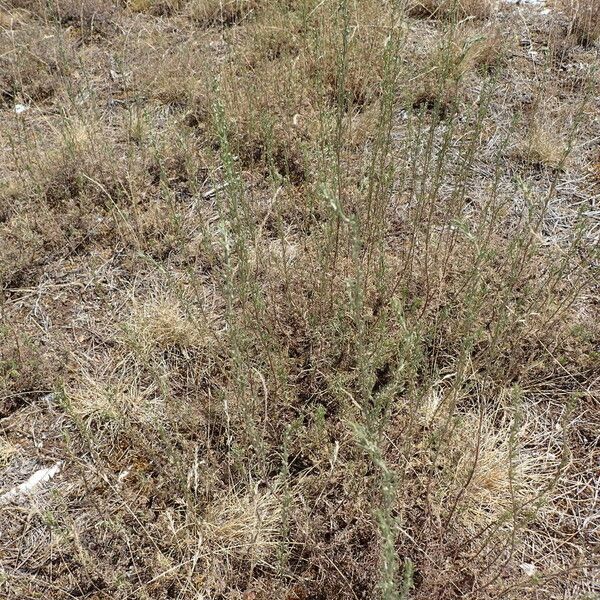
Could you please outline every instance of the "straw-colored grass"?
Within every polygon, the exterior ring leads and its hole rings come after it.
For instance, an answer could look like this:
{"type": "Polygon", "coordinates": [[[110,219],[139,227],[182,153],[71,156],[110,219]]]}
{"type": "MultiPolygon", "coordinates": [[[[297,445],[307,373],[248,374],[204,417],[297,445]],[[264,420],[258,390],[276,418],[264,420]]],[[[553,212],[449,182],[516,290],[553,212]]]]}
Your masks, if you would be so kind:
{"type": "Polygon", "coordinates": [[[472,1],[153,0],[61,2],[0,0],[0,468],[0,594],[1,598],[226,599],[240,600],[582,598],[595,592],[593,548],[597,541],[598,340],[597,84],[598,51],[584,4],[546,12],[531,5],[472,1]],[[49,467],[53,474],[26,493],[8,493],[49,467]]]}

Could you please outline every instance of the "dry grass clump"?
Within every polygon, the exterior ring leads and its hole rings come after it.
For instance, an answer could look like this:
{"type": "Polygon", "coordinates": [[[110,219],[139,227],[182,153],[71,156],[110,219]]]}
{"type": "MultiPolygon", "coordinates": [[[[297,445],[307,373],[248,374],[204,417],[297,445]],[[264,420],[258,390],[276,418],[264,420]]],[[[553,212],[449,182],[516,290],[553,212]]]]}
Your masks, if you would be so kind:
{"type": "Polygon", "coordinates": [[[258,11],[255,18],[247,22],[240,32],[236,34],[236,42],[234,50],[236,58],[233,62],[240,62],[247,65],[248,70],[261,67],[266,63],[285,64],[288,68],[296,64],[296,69],[303,68],[300,64],[291,61],[305,54],[309,49],[305,43],[306,24],[304,20],[304,15],[299,11],[283,12],[276,6],[264,6],[258,11]]]}
{"type": "Polygon", "coordinates": [[[81,200],[89,194],[103,204],[110,205],[114,203],[116,197],[125,190],[120,185],[117,169],[119,164],[118,157],[110,155],[110,148],[105,145],[99,147],[96,143],[96,133],[86,126],[76,124],[63,140],[59,147],[42,158],[41,171],[46,174],[46,179],[42,183],[46,199],[50,205],[67,200],[81,200]]]}
{"type": "Polygon", "coordinates": [[[61,81],[72,72],[73,45],[69,37],[61,33],[57,34],[52,27],[36,24],[11,22],[8,26],[0,28],[0,104],[7,104],[39,102],[49,99],[60,87],[61,81]],[[56,34],[60,36],[60,43],[57,45],[56,34]]]}
{"type": "Polygon", "coordinates": [[[204,88],[206,82],[202,79],[198,80],[194,70],[186,70],[187,64],[182,64],[178,61],[172,61],[165,57],[162,61],[171,68],[163,70],[147,71],[141,76],[145,79],[142,85],[149,91],[151,97],[166,105],[176,106],[183,106],[190,105],[195,108],[198,103],[199,92],[204,88]]]}
{"type": "Polygon", "coordinates": [[[526,137],[521,141],[517,151],[517,155],[527,162],[535,166],[543,168],[557,169],[566,167],[567,153],[567,145],[558,125],[550,121],[544,120],[539,117],[535,117],[527,130],[526,137]]]}
{"type": "MultiPolygon", "coordinates": [[[[155,100],[174,109],[187,109],[196,116],[196,124],[210,116],[210,108],[207,103],[215,78],[215,70],[205,38],[192,37],[182,42],[169,31],[141,31],[139,43],[132,51],[135,55],[131,62],[131,80],[134,88],[151,100],[155,100]]],[[[141,111],[135,114],[145,114],[141,111]]]]}
{"type": "MultiPolygon", "coordinates": [[[[309,14],[309,25],[320,33],[318,43],[308,36],[306,17],[297,9],[284,16],[273,9],[260,11],[257,18],[237,41],[231,68],[225,70],[220,82],[221,101],[227,119],[226,128],[232,145],[245,166],[261,167],[266,171],[288,179],[297,185],[310,180],[311,163],[306,157],[317,147],[324,128],[333,128],[333,113],[338,105],[349,115],[368,110],[382,92],[380,88],[383,69],[383,54],[390,23],[391,5],[369,4],[360,6],[348,5],[348,13],[345,17],[333,6],[321,5],[309,14]],[[349,28],[345,43],[340,37],[339,30],[332,26],[342,18],[348,18],[349,28]],[[314,108],[324,101],[330,105],[331,115],[317,114],[314,108]],[[337,54],[341,44],[346,46],[345,65],[341,65],[337,54]]],[[[220,137],[215,130],[223,125],[213,124],[213,139],[220,137]]]]}
{"type": "Polygon", "coordinates": [[[119,7],[119,3],[113,1],[105,2],[101,0],[58,0],[50,4],[50,14],[60,23],[65,26],[78,28],[83,36],[88,37],[97,34],[106,34],[110,32],[111,23],[116,17],[117,11],[119,7]]]}
{"type": "Polygon", "coordinates": [[[197,192],[207,180],[212,162],[212,153],[202,146],[198,138],[197,132],[183,127],[174,127],[162,132],[160,136],[155,135],[149,138],[155,146],[149,161],[148,168],[150,176],[172,189],[191,194],[197,192]]]}
{"type": "Polygon", "coordinates": [[[8,0],[7,2],[3,2],[2,6],[2,10],[11,10],[15,9],[18,11],[34,13],[34,14],[38,11],[42,11],[46,8],[45,6],[45,2],[38,0],[8,0]]]}
{"type": "Polygon", "coordinates": [[[199,535],[202,542],[202,559],[205,565],[206,588],[220,594],[230,588],[232,576],[237,579],[236,572],[244,568],[262,568],[270,571],[277,558],[282,532],[281,528],[283,504],[280,492],[276,490],[265,490],[257,488],[243,495],[236,494],[217,498],[206,508],[199,529],[199,535]]]}
{"type": "Polygon", "coordinates": [[[144,176],[140,162],[134,160],[131,163],[111,136],[111,130],[91,118],[85,123],[75,116],[64,123],[62,130],[55,133],[51,144],[27,147],[24,153],[18,156],[18,166],[21,173],[30,174],[19,192],[26,197],[32,194],[40,194],[50,209],[59,206],[82,206],[86,204],[114,208],[116,202],[126,196],[129,191],[128,181],[132,178],[144,176]]]}
{"type": "Polygon", "coordinates": [[[168,16],[178,13],[186,14],[196,25],[203,27],[222,26],[231,26],[252,13],[261,4],[256,0],[129,0],[128,7],[135,12],[148,12],[152,14],[168,16]]]}
{"type": "Polygon", "coordinates": [[[406,105],[419,109],[436,112],[444,119],[462,104],[469,101],[470,89],[477,89],[483,79],[496,74],[506,65],[509,41],[498,28],[491,26],[482,27],[468,22],[454,27],[443,37],[417,38],[412,42],[414,55],[410,61],[420,67],[407,82],[400,82],[401,96],[406,105]]]}
{"type": "MultiPolygon", "coordinates": [[[[0,261],[3,276],[11,271],[13,284],[40,275],[40,268],[50,256],[67,256],[76,251],[84,251],[87,247],[120,238],[124,243],[136,245],[138,220],[144,212],[143,205],[136,209],[132,207],[131,198],[135,190],[146,190],[135,197],[138,204],[148,192],[146,187],[153,177],[144,156],[127,155],[123,147],[113,138],[113,132],[91,116],[84,125],[77,117],[64,121],[62,129],[51,134],[47,132],[44,144],[21,140],[18,125],[11,134],[15,135],[14,172],[10,173],[7,186],[0,190],[0,196],[4,217],[0,227],[7,231],[6,243],[0,250],[0,261]]],[[[13,115],[11,121],[21,119],[13,115]]]]}
{"type": "MultiPolygon", "coordinates": [[[[440,454],[440,462],[443,472],[439,474],[440,491],[443,497],[439,499],[440,506],[452,507],[457,498],[460,505],[454,517],[465,530],[473,532],[498,520],[505,519],[520,507],[531,503],[551,480],[551,476],[558,466],[557,457],[548,452],[548,456],[544,456],[544,448],[526,449],[520,446],[519,440],[530,433],[524,423],[517,427],[509,422],[498,425],[494,416],[465,414],[456,417],[453,434],[455,441],[449,444],[448,450],[440,454]]],[[[534,447],[533,440],[528,440],[528,446],[534,447]]]]}
{"type": "Polygon", "coordinates": [[[458,90],[456,82],[440,81],[438,77],[430,75],[425,75],[419,78],[417,83],[408,90],[406,96],[406,101],[408,105],[417,110],[434,111],[442,117],[445,117],[457,103],[458,99],[458,90]]]}
{"type": "Polygon", "coordinates": [[[22,147],[23,153],[15,157],[18,171],[10,175],[11,185],[0,191],[0,199],[6,214],[0,228],[6,232],[6,243],[0,248],[0,270],[5,282],[25,283],[38,275],[46,260],[53,255],[67,255],[74,250],[82,250],[91,244],[120,237],[128,244],[135,243],[135,223],[125,222],[131,190],[136,188],[136,183],[149,178],[139,161],[129,163],[106,136],[107,130],[93,128],[91,118],[87,125],[75,122],[66,125],[62,132],[47,145],[22,147]]]}
{"type": "MultiPolygon", "coordinates": [[[[230,99],[236,108],[237,118],[229,123],[229,134],[234,148],[247,168],[261,169],[265,173],[271,173],[278,177],[285,178],[297,184],[302,184],[306,179],[308,166],[306,161],[302,138],[298,136],[294,123],[294,115],[287,110],[280,114],[279,107],[267,107],[263,105],[264,112],[260,122],[255,119],[261,107],[256,105],[250,106],[245,103],[245,99],[238,96],[230,99]]],[[[266,94],[261,100],[268,104],[270,98],[266,94]]]]}
{"type": "Polygon", "coordinates": [[[0,440],[0,467],[5,467],[12,459],[18,452],[18,448],[9,441],[2,437],[0,440]]]}
{"type": "Polygon", "coordinates": [[[96,435],[113,440],[118,435],[126,434],[128,429],[134,426],[152,425],[160,422],[163,417],[164,409],[152,386],[144,388],[135,379],[135,371],[114,372],[114,357],[106,356],[106,363],[100,373],[85,373],[80,377],[75,386],[68,388],[64,393],[69,412],[73,417],[96,435]]]}
{"type": "Polygon", "coordinates": [[[183,8],[186,4],[186,0],[129,0],[127,4],[128,8],[135,12],[147,12],[154,15],[170,16],[183,8]]]}
{"type": "Polygon", "coordinates": [[[206,336],[199,322],[191,315],[187,315],[179,300],[172,298],[157,298],[134,308],[134,313],[125,328],[126,338],[131,345],[143,349],[150,348],[159,350],[197,348],[206,344],[206,336]]]}
{"type": "Polygon", "coordinates": [[[14,214],[5,219],[0,225],[0,234],[4,240],[0,252],[0,279],[4,286],[13,287],[30,282],[33,275],[34,266],[44,262],[42,256],[52,248],[63,242],[59,225],[53,221],[51,213],[42,209],[37,215],[27,214],[14,214]]]}
{"type": "Polygon", "coordinates": [[[151,568],[159,573],[164,573],[160,583],[174,590],[215,595],[222,594],[238,587],[255,587],[246,580],[248,571],[261,570],[266,576],[273,571],[273,563],[277,561],[277,550],[280,537],[281,499],[274,491],[259,490],[255,488],[247,491],[239,490],[232,494],[219,496],[205,508],[204,519],[195,519],[192,511],[184,519],[177,510],[161,515],[155,532],[179,547],[182,553],[173,554],[165,548],[154,551],[151,568]]]}
{"type": "Polygon", "coordinates": [[[338,14],[325,11],[316,22],[316,27],[322,27],[322,47],[316,49],[316,53],[307,57],[307,69],[314,79],[312,85],[324,86],[333,105],[344,99],[348,111],[360,110],[366,107],[378,97],[381,92],[381,83],[384,67],[385,46],[388,41],[393,22],[393,5],[387,2],[381,3],[366,2],[359,8],[348,9],[349,15],[338,14]],[[348,32],[344,35],[333,25],[337,22],[341,26],[341,19],[347,19],[348,32]],[[340,45],[347,45],[347,52],[342,65],[338,55],[340,45]]]}
{"type": "Polygon", "coordinates": [[[59,0],[48,2],[33,0],[13,0],[8,2],[9,7],[19,9],[20,14],[33,15],[44,21],[53,20],[63,25],[77,30],[88,39],[94,34],[107,34],[110,30],[110,24],[115,17],[119,8],[119,2],[112,1],[106,2],[99,0],[59,0]]]}
{"type": "Polygon", "coordinates": [[[476,34],[470,26],[463,26],[455,29],[451,34],[433,42],[433,47],[427,47],[418,54],[424,65],[421,71],[417,73],[408,86],[404,86],[402,91],[406,103],[416,109],[434,110],[445,117],[452,109],[456,109],[466,95],[466,83],[475,76],[478,70],[491,70],[495,64],[499,64],[501,55],[501,47],[495,46],[494,35],[484,36],[478,30],[476,34]]]}
{"type": "Polygon", "coordinates": [[[441,18],[445,19],[450,18],[463,19],[469,17],[474,17],[478,19],[484,19],[489,18],[492,14],[496,3],[492,0],[411,0],[408,6],[408,14],[415,17],[437,18],[441,18]]]}
{"type": "Polygon", "coordinates": [[[0,29],[5,30],[14,29],[24,24],[28,18],[28,12],[17,7],[0,6],[0,29]]]}
{"type": "Polygon", "coordinates": [[[266,59],[259,62],[253,70],[242,74],[234,70],[227,70],[220,83],[221,89],[222,115],[218,111],[209,117],[209,133],[213,143],[222,148],[224,143],[230,144],[236,154],[246,167],[252,167],[287,178],[296,183],[301,183],[307,178],[307,167],[304,149],[305,143],[312,138],[319,124],[312,120],[314,116],[310,104],[312,89],[307,83],[304,70],[292,69],[292,58],[283,56],[274,61],[266,59]],[[286,96],[279,94],[281,89],[286,89],[286,96]]]}
{"type": "MultiPolygon", "coordinates": [[[[101,430],[107,427],[116,429],[123,426],[125,414],[133,400],[118,388],[104,387],[103,382],[97,381],[91,377],[83,377],[80,389],[68,390],[67,395],[70,407],[74,416],[96,431],[101,430]]],[[[139,400],[134,397],[133,402],[139,400]]]]}
{"type": "Polygon", "coordinates": [[[427,553],[427,559],[420,564],[418,598],[434,597],[451,598],[455,595],[446,591],[449,584],[457,589],[459,598],[471,585],[479,590],[502,577],[502,548],[508,555],[526,552],[527,534],[522,533],[528,526],[533,528],[542,514],[548,519],[557,508],[546,500],[553,494],[560,495],[552,486],[565,467],[560,455],[560,439],[554,444],[536,433],[540,424],[523,421],[512,401],[500,409],[498,404],[491,413],[481,406],[479,414],[458,409],[454,400],[462,404],[470,402],[466,395],[452,400],[447,391],[435,390],[428,395],[419,410],[422,428],[414,432],[420,440],[408,475],[403,476],[402,485],[408,487],[401,497],[406,513],[406,530],[419,541],[415,543],[427,553]],[[411,497],[419,497],[427,493],[436,508],[425,531],[418,525],[419,501],[411,506],[411,497]]]}
{"type": "Polygon", "coordinates": [[[570,21],[570,28],[579,43],[583,45],[592,45],[600,41],[600,2],[597,0],[564,0],[561,5],[570,21]]]}
{"type": "Polygon", "coordinates": [[[187,6],[187,11],[194,22],[201,26],[208,26],[219,25],[223,26],[232,25],[246,17],[260,5],[256,0],[190,0],[187,6]]]}
{"type": "MultiPolygon", "coordinates": [[[[24,401],[20,394],[46,390],[51,386],[52,370],[56,366],[51,358],[44,355],[43,347],[38,336],[32,331],[28,332],[16,327],[7,320],[4,314],[0,314],[0,412],[3,416],[10,413],[11,409],[24,401]]],[[[18,281],[13,272],[7,272],[2,283],[5,286],[14,280],[18,281]]],[[[15,260],[17,268],[20,264],[15,260]]]]}
{"type": "Polygon", "coordinates": [[[467,70],[472,68],[483,74],[493,73],[506,64],[510,46],[510,36],[507,37],[501,30],[492,28],[487,28],[482,31],[478,32],[469,26],[465,26],[463,31],[458,33],[465,36],[465,40],[463,44],[464,50],[463,69],[467,70]]]}

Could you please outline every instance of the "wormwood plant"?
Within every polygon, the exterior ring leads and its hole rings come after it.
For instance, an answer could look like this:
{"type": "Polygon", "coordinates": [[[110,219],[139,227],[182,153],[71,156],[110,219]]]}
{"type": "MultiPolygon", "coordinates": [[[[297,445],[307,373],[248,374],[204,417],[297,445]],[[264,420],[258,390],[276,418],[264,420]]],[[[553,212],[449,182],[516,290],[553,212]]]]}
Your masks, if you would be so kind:
{"type": "Polygon", "coordinates": [[[60,463],[60,473],[18,504],[0,502],[3,566],[0,588],[8,597],[215,598],[358,598],[413,599],[565,597],[593,588],[589,553],[595,530],[594,452],[598,357],[595,295],[598,259],[594,204],[595,50],[589,35],[580,34],[583,13],[537,14],[528,6],[504,6],[499,19],[488,2],[402,2],[366,0],[191,1],[99,3],[0,2],[0,112],[6,123],[0,138],[0,277],[2,281],[0,343],[1,466],[12,491],[36,469],[60,463]],[[540,30],[540,22],[566,37],[559,53],[540,30]]]}

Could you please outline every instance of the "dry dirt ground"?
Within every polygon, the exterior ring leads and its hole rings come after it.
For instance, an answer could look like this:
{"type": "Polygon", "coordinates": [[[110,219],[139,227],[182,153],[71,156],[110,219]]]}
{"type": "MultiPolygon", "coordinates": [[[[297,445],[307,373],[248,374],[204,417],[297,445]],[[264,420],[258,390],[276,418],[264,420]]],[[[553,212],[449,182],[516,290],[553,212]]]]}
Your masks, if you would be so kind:
{"type": "Polygon", "coordinates": [[[600,227],[600,5],[596,0],[543,2],[336,0],[0,0],[0,597],[10,599],[387,599],[520,598],[584,600],[600,597],[597,575],[600,526],[600,324],[598,279],[600,227]]]}

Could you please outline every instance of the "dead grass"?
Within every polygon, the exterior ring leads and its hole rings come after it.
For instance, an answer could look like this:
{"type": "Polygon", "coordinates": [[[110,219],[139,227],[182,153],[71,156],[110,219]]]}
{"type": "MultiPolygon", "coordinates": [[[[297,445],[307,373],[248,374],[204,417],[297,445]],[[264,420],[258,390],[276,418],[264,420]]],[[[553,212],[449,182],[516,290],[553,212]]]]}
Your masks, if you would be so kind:
{"type": "Polygon", "coordinates": [[[185,0],[131,0],[128,3],[128,7],[135,12],[146,12],[158,16],[169,16],[182,9],[185,4],[185,0]]]}
{"type": "Polygon", "coordinates": [[[595,45],[600,39],[600,2],[597,0],[591,0],[584,2],[577,0],[567,0],[561,4],[564,11],[565,11],[570,21],[570,27],[578,42],[584,45],[595,45]]]}
{"type": "Polygon", "coordinates": [[[179,302],[172,298],[159,298],[141,306],[135,309],[132,318],[126,327],[127,337],[131,343],[141,347],[151,346],[163,350],[171,348],[192,348],[203,344],[205,338],[197,323],[187,318],[179,302]]]}
{"type": "Polygon", "coordinates": [[[507,5],[496,14],[493,2],[421,2],[404,14],[395,2],[135,0],[115,3],[82,2],[1,2],[0,81],[0,445],[1,495],[42,469],[61,463],[61,471],[28,496],[0,503],[0,594],[8,598],[174,598],[426,600],[572,597],[594,591],[590,549],[597,539],[598,359],[596,153],[595,47],[565,25],[563,14],[507,5]],[[557,36],[564,37],[564,53],[556,60],[557,36]]]}
{"type": "Polygon", "coordinates": [[[565,169],[567,158],[567,143],[558,123],[553,123],[550,117],[546,115],[536,117],[529,127],[525,139],[522,140],[516,153],[525,161],[537,167],[553,169],[565,169]]]}
{"type": "Polygon", "coordinates": [[[491,16],[495,5],[493,0],[413,0],[409,5],[408,11],[411,16],[420,17],[449,19],[447,18],[463,19],[469,17],[474,17],[478,19],[485,19],[491,16]]]}
{"type": "Polygon", "coordinates": [[[188,5],[187,9],[192,19],[201,26],[224,25],[232,25],[250,14],[259,4],[254,0],[192,0],[188,5]]]}
{"type": "Polygon", "coordinates": [[[27,22],[28,20],[21,21],[10,18],[0,32],[0,96],[3,104],[13,105],[19,103],[41,102],[51,97],[59,85],[62,77],[67,76],[72,72],[72,43],[66,36],[61,36],[60,48],[57,46],[53,28],[27,22]]]}
{"type": "Polygon", "coordinates": [[[0,439],[0,464],[3,468],[9,463],[11,459],[18,451],[16,447],[8,441],[4,439],[0,439]]]}

